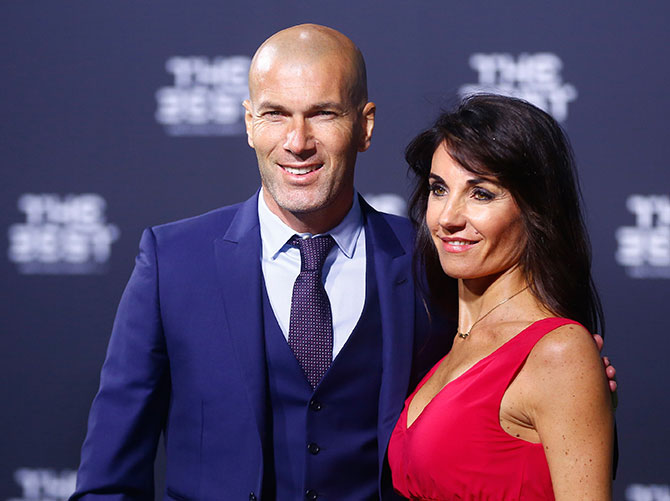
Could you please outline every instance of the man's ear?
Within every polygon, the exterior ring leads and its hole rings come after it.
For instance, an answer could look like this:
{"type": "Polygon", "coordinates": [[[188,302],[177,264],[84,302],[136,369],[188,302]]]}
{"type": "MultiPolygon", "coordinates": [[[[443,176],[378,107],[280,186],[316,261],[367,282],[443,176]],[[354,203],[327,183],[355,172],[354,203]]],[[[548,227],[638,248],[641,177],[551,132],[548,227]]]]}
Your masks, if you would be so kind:
{"type": "Polygon", "coordinates": [[[250,100],[243,100],[243,106],[245,110],[245,115],[244,117],[248,143],[251,148],[254,148],[253,139],[252,120],[253,122],[252,106],[250,100]]]}
{"type": "Polygon", "coordinates": [[[362,127],[362,134],[361,141],[358,148],[359,153],[367,150],[370,145],[375,122],[376,106],[373,102],[367,102],[361,113],[362,127]]]}

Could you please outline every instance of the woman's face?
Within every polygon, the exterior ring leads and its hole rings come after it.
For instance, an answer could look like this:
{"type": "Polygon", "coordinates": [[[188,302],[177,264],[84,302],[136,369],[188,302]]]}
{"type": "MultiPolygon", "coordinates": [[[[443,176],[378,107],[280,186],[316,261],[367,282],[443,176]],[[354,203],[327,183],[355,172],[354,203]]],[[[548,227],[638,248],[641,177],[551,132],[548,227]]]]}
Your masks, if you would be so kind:
{"type": "Polygon", "coordinates": [[[512,268],[518,263],[526,243],[524,228],[519,208],[510,193],[496,182],[494,178],[481,176],[470,172],[459,165],[448,153],[443,142],[433,154],[429,183],[430,187],[426,216],[426,223],[438,252],[442,268],[447,275],[460,279],[474,279],[497,276],[512,268]]]}

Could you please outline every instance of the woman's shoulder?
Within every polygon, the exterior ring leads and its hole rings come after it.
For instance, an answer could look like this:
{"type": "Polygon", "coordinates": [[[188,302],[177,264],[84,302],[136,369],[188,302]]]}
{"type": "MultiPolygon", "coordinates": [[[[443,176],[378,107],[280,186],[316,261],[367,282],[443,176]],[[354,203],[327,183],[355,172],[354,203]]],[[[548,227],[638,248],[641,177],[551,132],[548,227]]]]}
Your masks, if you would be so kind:
{"type": "Polygon", "coordinates": [[[587,381],[595,379],[599,380],[604,377],[601,360],[597,346],[590,332],[581,324],[570,322],[559,325],[548,332],[538,341],[531,351],[525,365],[525,369],[536,376],[533,380],[535,385],[556,387],[564,384],[568,387],[580,386],[587,381]]]}
{"type": "Polygon", "coordinates": [[[599,358],[597,347],[590,332],[582,325],[573,321],[563,322],[560,321],[569,319],[555,319],[558,321],[556,326],[544,335],[536,344],[531,353],[546,363],[569,363],[584,356],[595,355],[598,360],[599,358]]]}

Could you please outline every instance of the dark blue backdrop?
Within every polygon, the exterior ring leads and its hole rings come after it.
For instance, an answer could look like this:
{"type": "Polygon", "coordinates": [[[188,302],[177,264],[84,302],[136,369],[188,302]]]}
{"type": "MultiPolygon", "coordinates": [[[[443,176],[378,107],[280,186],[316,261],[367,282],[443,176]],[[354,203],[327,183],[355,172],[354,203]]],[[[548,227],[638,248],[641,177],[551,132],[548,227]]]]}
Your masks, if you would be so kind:
{"type": "Polygon", "coordinates": [[[410,138],[461,93],[477,88],[516,93],[543,106],[562,122],[571,137],[578,161],[594,251],[594,267],[608,322],[607,353],[615,360],[620,382],[618,418],[621,456],[615,500],[670,500],[667,370],[664,363],[670,344],[667,312],[670,272],[670,141],[666,140],[670,81],[668,59],[670,6],[666,2],[642,1],[632,5],[601,0],[568,4],[515,0],[501,3],[425,1],[310,1],[145,2],[72,0],[4,3],[0,36],[0,156],[3,174],[0,220],[6,251],[0,262],[4,294],[0,343],[0,430],[0,499],[62,500],[71,490],[87,416],[118,300],[132,267],[142,227],[188,216],[247,198],[259,184],[255,158],[243,135],[240,101],[244,98],[248,60],[261,41],[280,28],[306,21],[329,25],[349,35],[362,49],[368,64],[370,95],[379,108],[372,149],[359,157],[357,188],[374,203],[401,211],[407,182],[401,151],[410,138]]]}

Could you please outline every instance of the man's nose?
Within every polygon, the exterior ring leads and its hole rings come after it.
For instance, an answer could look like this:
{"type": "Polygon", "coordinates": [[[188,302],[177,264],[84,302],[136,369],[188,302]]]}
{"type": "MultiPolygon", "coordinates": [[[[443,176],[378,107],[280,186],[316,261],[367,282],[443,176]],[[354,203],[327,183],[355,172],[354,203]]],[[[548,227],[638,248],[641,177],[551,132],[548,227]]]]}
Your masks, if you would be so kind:
{"type": "Polygon", "coordinates": [[[284,148],[296,155],[302,155],[307,152],[311,152],[314,147],[314,139],[311,132],[311,128],[304,118],[299,118],[297,117],[292,119],[286,135],[286,139],[284,144],[284,148]]]}

